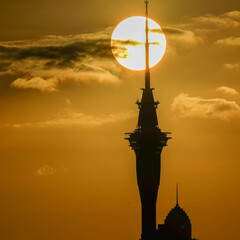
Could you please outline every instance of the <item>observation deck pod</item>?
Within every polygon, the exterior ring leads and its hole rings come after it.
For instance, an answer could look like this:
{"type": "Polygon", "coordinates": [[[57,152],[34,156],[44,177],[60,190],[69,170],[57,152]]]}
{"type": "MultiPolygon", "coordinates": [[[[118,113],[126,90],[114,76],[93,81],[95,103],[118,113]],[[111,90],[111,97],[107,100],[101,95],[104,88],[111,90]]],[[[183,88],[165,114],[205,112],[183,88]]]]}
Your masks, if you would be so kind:
{"type": "Polygon", "coordinates": [[[153,93],[153,88],[142,88],[143,92],[141,101],[137,100],[136,104],[138,105],[139,113],[137,127],[132,133],[126,133],[130,136],[124,139],[129,140],[130,145],[137,154],[141,149],[145,149],[147,151],[161,153],[164,146],[167,146],[167,141],[172,138],[167,135],[172,133],[168,132],[162,132],[158,125],[158,120],[156,110],[158,106],[159,102],[154,100],[153,93]]]}
{"type": "Polygon", "coordinates": [[[125,133],[130,136],[129,137],[124,139],[129,140],[130,145],[129,146],[136,152],[143,148],[152,148],[156,150],[157,150],[158,153],[161,153],[163,147],[167,146],[167,141],[172,138],[166,135],[171,134],[170,132],[163,132],[157,127],[156,127],[152,130],[154,131],[145,131],[140,128],[135,129],[133,133],[125,133]]]}

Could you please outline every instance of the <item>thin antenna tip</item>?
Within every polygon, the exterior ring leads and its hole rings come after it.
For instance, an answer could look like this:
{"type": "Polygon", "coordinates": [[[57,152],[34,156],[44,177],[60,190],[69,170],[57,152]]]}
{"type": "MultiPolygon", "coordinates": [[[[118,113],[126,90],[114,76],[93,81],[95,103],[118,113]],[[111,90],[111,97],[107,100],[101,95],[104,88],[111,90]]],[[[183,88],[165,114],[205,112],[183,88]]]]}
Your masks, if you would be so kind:
{"type": "Polygon", "coordinates": [[[178,184],[176,184],[176,203],[178,207],[178,184]]]}

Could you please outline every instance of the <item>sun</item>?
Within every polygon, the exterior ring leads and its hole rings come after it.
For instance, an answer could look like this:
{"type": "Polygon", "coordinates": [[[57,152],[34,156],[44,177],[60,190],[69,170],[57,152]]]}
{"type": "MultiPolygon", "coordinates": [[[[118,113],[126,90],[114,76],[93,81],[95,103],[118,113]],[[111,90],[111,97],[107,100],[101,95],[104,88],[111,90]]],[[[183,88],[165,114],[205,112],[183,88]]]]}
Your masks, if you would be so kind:
{"type": "MultiPolygon", "coordinates": [[[[114,30],[111,37],[111,46],[113,55],[120,64],[128,69],[135,70],[145,70],[146,66],[145,61],[145,50],[146,34],[145,30],[146,18],[141,16],[135,16],[126,19],[120,22],[114,30]]],[[[164,34],[160,26],[153,20],[148,18],[149,35],[149,66],[150,68],[156,65],[160,61],[164,54],[166,49],[166,39],[164,34]]]]}

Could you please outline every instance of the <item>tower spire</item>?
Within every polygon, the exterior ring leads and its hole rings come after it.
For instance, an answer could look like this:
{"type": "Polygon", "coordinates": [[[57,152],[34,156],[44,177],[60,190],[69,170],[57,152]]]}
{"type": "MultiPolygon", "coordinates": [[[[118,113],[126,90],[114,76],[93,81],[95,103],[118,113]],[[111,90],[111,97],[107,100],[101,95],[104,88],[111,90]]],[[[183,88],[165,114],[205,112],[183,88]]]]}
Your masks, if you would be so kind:
{"type": "Polygon", "coordinates": [[[178,207],[178,184],[176,184],[176,204],[178,207]]]}
{"type": "Polygon", "coordinates": [[[149,30],[148,25],[148,7],[149,1],[147,0],[145,0],[146,8],[145,16],[146,18],[146,28],[145,26],[146,35],[145,52],[145,61],[146,65],[145,70],[145,88],[148,89],[150,88],[150,77],[149,60],[149,43],[148,34],[149,30]]]}

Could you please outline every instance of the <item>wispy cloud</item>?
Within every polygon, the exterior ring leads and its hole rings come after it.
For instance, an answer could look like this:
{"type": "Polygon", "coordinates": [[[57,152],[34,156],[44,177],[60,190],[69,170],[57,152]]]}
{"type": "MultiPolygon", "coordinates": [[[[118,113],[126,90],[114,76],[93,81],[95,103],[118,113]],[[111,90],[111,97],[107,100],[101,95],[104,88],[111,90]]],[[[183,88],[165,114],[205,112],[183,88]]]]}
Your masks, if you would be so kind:
{"type": "Polygon", "coordinates": [[[237,38],[233,37],[230,37],[226,38],[217,40],[216,44],[224,46],[231,46],[240,47],[240,37],[237,38]]]}
{"type": "Polygon", "coordinates": [[[124,121],[130,119],[135,116],[132,112],[125,112],[110,114],[108,114],[97,116],[88,115],[81,112],[76,111],[69,109],[67,109],[62,115],[50,120],[39,122],[29,122],[6,125],[6,126],[18,129],[21,128],[55,128],[76,127],[97,127],[102,125],[107,124],[124,121]]]}
{"type": "Polygon", "coordinates": [[[54,168],[49,166],[49,165],[45,165],[43,166],[38,169],[37,168],[36,175],[39,176],[44,176],[51,175],[55,174],[57,170],[54,168]]]}
{"type": "Polygon", "coordinates": [[[240,26],[240,22],[236,19],[235,20],[235,16],[239,14],[238,10],[233,13],[234,12],[228,12],[224,14],[216,16],[217,15],[208,14],[199,17],[193,18],[193,24],[196,26],[206,28],[211,28],[216,27],[220,29],[232,28],[236,28],[240,26]]]}
{"type": "Polygon", "coordinates": [[[239,92],[236,90],[232,88],[224,86],[220,86],[222,87],[219,87],[215,90],[218,92],[234,96],[239,96],[239,92]]]}
{"type": "Polygon", "coordinates": [[[223,66],[225,69],[239,71],[240,69],[240,63],[226,63],[228,64],[224,64],[223,66]]]}
{"type": "Polygon", "coordinates": [[[65,99],[66,106],[67,105],[69,106],[72,105],[72,103],[70,99],[66,98],[65,99]]]}
{"type": "Polygon", "coordinates": [[[17,88],[23,88],[27,89],[29,88],[33,89],[37,89],[43,92],[51,92],[56,91],[57,84],[57,80],[52,78],[47,80],[44,79],[40,77],[36,77],[28,80],[27,79],[19,78],[15,80],[15,81],[11,83],[11,86],[17,88]]]}
{"type": "Polygon", "coordinates": [[[129,57],[128,48],[129,46],[134,47],[141,45],[145,44],[144,43],[130,39],[127,40],[113,39],[111,42],[112,51],[115,57],[119,59],[125,59],[129,57]]]}
{"type": "Polygon", "coordinates": [[[224,35],[224,31],[229,35],[232,31],[232,36],[235,36],[238,31],[239,28],[240,30],[240,21],[239,14],[240,16],[240,11],[230,11],[232,12],[227,12],[222,14],[216,15],[212,14],[208,14],[190,19],[189,19],[184,23],[180,23],[176,25],[177,27],[178,28],[190,30],[196,34],[198,36],[205,40],[224,35]]]}
{"type": "Polygon", "coordinates": [[[203,39],[199,36],[195,34],[192,30],[187,29],[183,29],[174,27],[167,27],[163,29],[167,36],[169,40],[173,43],[175,42],[176,43],[188,44],[189,47],[189,43],[191,46],[202,42],[203,39]]]}
{"type": "Polygon", "coordinates": [[[25,48],[34,47],[43,47],[56,46],[60,47],[69,45],[73,44],[77,42],[92,41],[106,40],[108,41],[111,34],[113,30],[113,27],[109,27],[105,29],[104,30],[92,33],[81,34],[69,35],[61,36],[63,35],[47,35],[42,37],[38,39],[27,40],[7,41],[0,41],[0,46],[9,47],[25,48]]]}
{"type": "Polygon", "coordinates": [[[134,46],[143,45],[144,43],[130,39],[126,40],[116,39],[114,39],[110,42],[112,42],[114,48],[114,45],[117,45],[117,47],[124,46],[134,46]]]}
{"type": "Polygon", "coordinates": [[[34,89],[39,90],[43,92],[53,92],[59,90],[59,84],[63,82],[69,81],[74,82],[85,82],[83,83],[93,82],[103,84],[119,84],[120,82],[119,77],[108,71],[103,68],[98,67],[93,65],[93,66],[89,65],[88,67],[92,69],[92,71],[76,71],[73,69],[66,69],[64,70],[54,69],[46,71],[44,70],[37,70],[31,74],[35,77],[29,78],[30,79],[24,78],[19,78],[11,83],[11,87],[17,88],[28,89],[34,89]],[[37,77],[38,75],[43,77],[37,77]]]}
{"type": "Polygon", "coordinates": [[[168,26],[162,29],[166,35],[167,41],[167,49],[166,49],[168,54],[174,55],[180,52],[184,52],[186,53],[196,47],[203,43],[203,38],[197,34],[193,31],[188,28],[190,27],[183,25],[178,26],[180,27],[172,26],[168,26]]]}
{"type": "Polygon", "coordinates": [[[204,99],[200,97],[191,97],[187,94],[182,93],[175,97],[175,98],[171,106],[171,110],[176,116],[184,118],[190,118],[195,117],[208,119],[209,118],[216,119],[229,120],[233,118],[240,117],[240,108],[238,104],[234,101],[228,101],[225,99],[218,98],[208,99],[204,99]]]}
{"type": "Polygon", "coordinates": [[[227,12],[222,15],[222,16],[231,18],[235,18],[240,19],[240,11],[229,11],[231,12],[227,12]]]}

